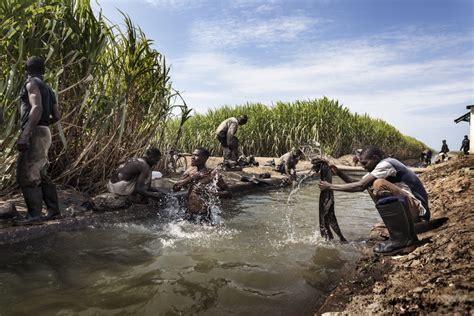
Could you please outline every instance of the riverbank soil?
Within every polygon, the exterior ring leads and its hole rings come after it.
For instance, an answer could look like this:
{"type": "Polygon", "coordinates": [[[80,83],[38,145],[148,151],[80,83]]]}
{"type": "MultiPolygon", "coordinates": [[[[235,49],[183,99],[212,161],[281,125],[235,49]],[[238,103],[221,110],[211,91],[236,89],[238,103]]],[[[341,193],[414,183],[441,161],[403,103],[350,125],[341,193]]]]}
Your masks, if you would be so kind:
{"type": "Polygon", "coordinates": [[[428,239],[432,241],[419,247],[409,254],[404,256],[384,257],[368,254],[361,259],[349,275],[343,279],[321,307],[316,314],[382,314],[418,313],[471,314],[474,297],[474,277],[472,261],[473,253],[474,221],[473,217],[474,201],[473,186],[474,178],[474,156],[460,158],[434,167],[420,176],[428,192],[432,218],[448,217],[449,219],[444,225],[434,230],[418,235],[419,239],[428,239]]]}

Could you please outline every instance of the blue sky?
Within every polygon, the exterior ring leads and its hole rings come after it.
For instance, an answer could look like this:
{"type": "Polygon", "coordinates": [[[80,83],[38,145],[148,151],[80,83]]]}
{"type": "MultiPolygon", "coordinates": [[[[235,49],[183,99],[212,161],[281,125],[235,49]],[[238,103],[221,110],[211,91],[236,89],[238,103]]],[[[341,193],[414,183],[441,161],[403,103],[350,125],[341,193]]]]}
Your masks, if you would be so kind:
{"type": "Polygon", "coordinates": [[[188,105],[200,113],[219,106],[260,102],[270,105],[277,101],[291,101],[327,97],[338,100],[352,111],[384,119],[404,133],[417,138],[438,150],[445,138],[453,151],[459,149],[463,135],[468,133],[468,123],[455,124],[452,120],[467,112],[465,105],[474,104],[474,1],[464,0],[213,0],[98,0],[104,15],[115,23],[121,24],[122,18],[117,8],[129,15],[154,43],[156,49],[165,55],[170,66],[173,86],[182,93],[188,105]]]}

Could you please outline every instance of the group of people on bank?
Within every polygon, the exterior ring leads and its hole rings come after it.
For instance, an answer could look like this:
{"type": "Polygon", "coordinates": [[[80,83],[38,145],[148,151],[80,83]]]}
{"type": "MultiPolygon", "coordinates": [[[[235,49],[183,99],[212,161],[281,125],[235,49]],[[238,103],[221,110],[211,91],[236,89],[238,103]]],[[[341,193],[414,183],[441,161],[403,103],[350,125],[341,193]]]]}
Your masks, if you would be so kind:
{"type": "MultiPolygon", "coordinates": [[[[49,126],[60,119],[60,114],[53,90],[42,80],[45,69],[44,61],[38,57],[31,57],[25,62],[28,76],[20,93],[21,107],[21,133],[17,143],[17,148],[19,152],[17,164],[17,180],[24,197],[28,212],[27,218],[18,221],[18,224],[29,224],[57,218],[60,214],[56,188],[47,174],[48,151],[51,144],[51,135],[49,126]],[[43,201],[47,209],[47,214],[42,216],[43,201]]],[[[414,226],[417,222],[430,220],[430,213],[427,194],[420,180],[410,169],[394,158],[384,158],[384,154],[377,147],[369,146],[359,151],[358,160],[369,173],[359,180],[350,177],[331,164],[331,171],[347,183],[333,184],[323,181],[319,183],[319,189],[352,192],[369,191],[390,234],[390,240],[377,246],[374,250],[381,253],[391,253],[417,244],[417,238],[414,226]]],[[[208,168],[206,164],[210,154],[206,148],[196,148],[192,154],[191,166],[173,186],[173,191],[179,191],[188,186],[187,201],[187,215],[193,217],[208,212],[208,201],[210,197],[222,197],[231,196],[229,188],[217,170],[208,168]]],[[[108,192],[115,194],[140,199],[162,199],[166,193],[159,189],[151,186],[152,167],[161,159],[161,151],[155,148],[149,148],[143,157],[129,159],[113,172],[107,185],[108,192]]],[[[233,165],[238,159],[238,141],[236,134],[239,127],[247,123],[248,117],[243,115],[237,118],[228,118],[217,127],[216,136],[223,148],[224,162],[233,165]]],[[[295,166],[304,155],[300,149],[292,150],[281,157],[275,169],[285,175],[292,181],[297,177],[295,166]]]]}
{"type": "MultiPolygon", "coordinates": [[[[451,158],[449,154],[450,150],[446,140],[442,140],[442,144],[441,149],[435,159],[434,164],[448,161],[451,158]]],[[[420,162],[423,166],[427,166],[431,165],[433,157],[433,153],[431,149],[425,149],[420,156],[420,162]]],[[[470,145],[470,140],[466,134],[461,143],[460,151],[465,155],[469,155],[470,145]]]]}

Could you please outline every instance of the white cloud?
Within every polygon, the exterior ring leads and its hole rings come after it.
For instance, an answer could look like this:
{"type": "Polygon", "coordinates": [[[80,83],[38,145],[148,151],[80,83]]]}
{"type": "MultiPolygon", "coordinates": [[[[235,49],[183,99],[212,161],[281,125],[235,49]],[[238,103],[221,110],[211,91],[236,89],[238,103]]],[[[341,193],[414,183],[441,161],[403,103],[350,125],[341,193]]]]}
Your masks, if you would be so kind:
{"type": "Polygon", "coordinates": [[[446,111],[436,111],[436,107],[442,108],[460,106],[473,102],[473,90],[474,64],[469,51],[454,55],[444,54],[415,59],[412,52],[430,52],[434,49],[443,50],[451,43],[465,43],[471,40],[462,36],[444,36],[442,44],[431,36],[425,37],[420,35],[416,38],[411,38],[408,43],[403,40],[392,42],[365,40],[338,42],[325,42],[323,46],[298,52],[285,62],[271,65],[258,64],[233,54],[215,51],[196,51],[174,62],[172,73],[176,89],[185,90],[184,96],[190,106],[202,112],[211,107],[215,107],[225,104],[243,104],[247,102],[261,102],[269,104],[275,101],[290,101],[327,96],[338,100],[354,111],[384,119],[398,127],[402,132],[416,136],[420,134],[419,124],[429,127],[432,132],[420,138],[435,145],[435,137],[440,137],[452,123],[452,117],[446,117],[446,111]],[[424,113],[420,110],[427,107],[435,108],[424,113]],[[438,127],[443,130],[434,131],[438,127]]]}
{"type": "Polygon", "coordinates": [[[314,26],[319,22],[315,19],[299,15],[301,16],[279,17],[266,20],[253,18],[241,19],[230,18],[211,21],[197,21],[192,28],[191,38],[196,46],[208,50],[216,48],[233,48],[245,44],[251,44],[262,45],[284,41],[296,40],[302,34],[310,29],[314,32],[314,26]]]}
{"type": "MultiPolygon", "coordinates": [[[[204,0],[102,0],[99,2],[105,3],[107,2],[112,4],[127,3],[131,3],[139,5],[145,3],[154,7],[164,7],[168,9],[175,9],[173,10],[182,9],[187,9],[199,7],[203,4],[204,0]]],[[[94,1],[90,3],[94,4],[94,1]]]]}

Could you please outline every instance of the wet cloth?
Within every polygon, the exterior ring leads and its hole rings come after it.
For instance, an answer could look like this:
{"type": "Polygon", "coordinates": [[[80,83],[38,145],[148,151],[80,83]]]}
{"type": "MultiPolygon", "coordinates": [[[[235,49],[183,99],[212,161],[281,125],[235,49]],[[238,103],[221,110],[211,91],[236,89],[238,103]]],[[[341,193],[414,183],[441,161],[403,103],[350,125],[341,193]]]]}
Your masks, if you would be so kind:
{"type": "MultiPolygon", "coordinates": [[[[388,181],[384,182],[376,182],[382,186],[378,187],[374,184],[372,190],[375,196],[377,196],[379,191],[387,191],[392,194],[408,196],[410,204],[414,208],[410,211],[420,217],[429,220],[430,215],[428,205],[428,196],[421,182],[417,176],[403,164],[397,160],[392,158],[388,158],[379,162],[370,174],[377,179],[384,179],[388,181]]],[[[368,174],[364,176],[364,178],[368,176],[368,174]]]]}
{"type": "Polygon", "coordinates": [[[51,133],[49,128],[45,126],[36,126],[33,130],[29,140],[29,143],[27,149],[19,154],[17,162],[17,181],[20,187],[37,187],[43,182],[50,182],[50,180],[45,173],[49,162],[48,159],[48,152],[52,142],[51,133]]]}
{"type": "Polygon", "coordinates": [[[109,180],[107,187],[108,191],[111,193],[122,196],[127,196],[131,195],[135,191],[136,181],[119,181],[115,183],[113,183],[109,180]]]}

